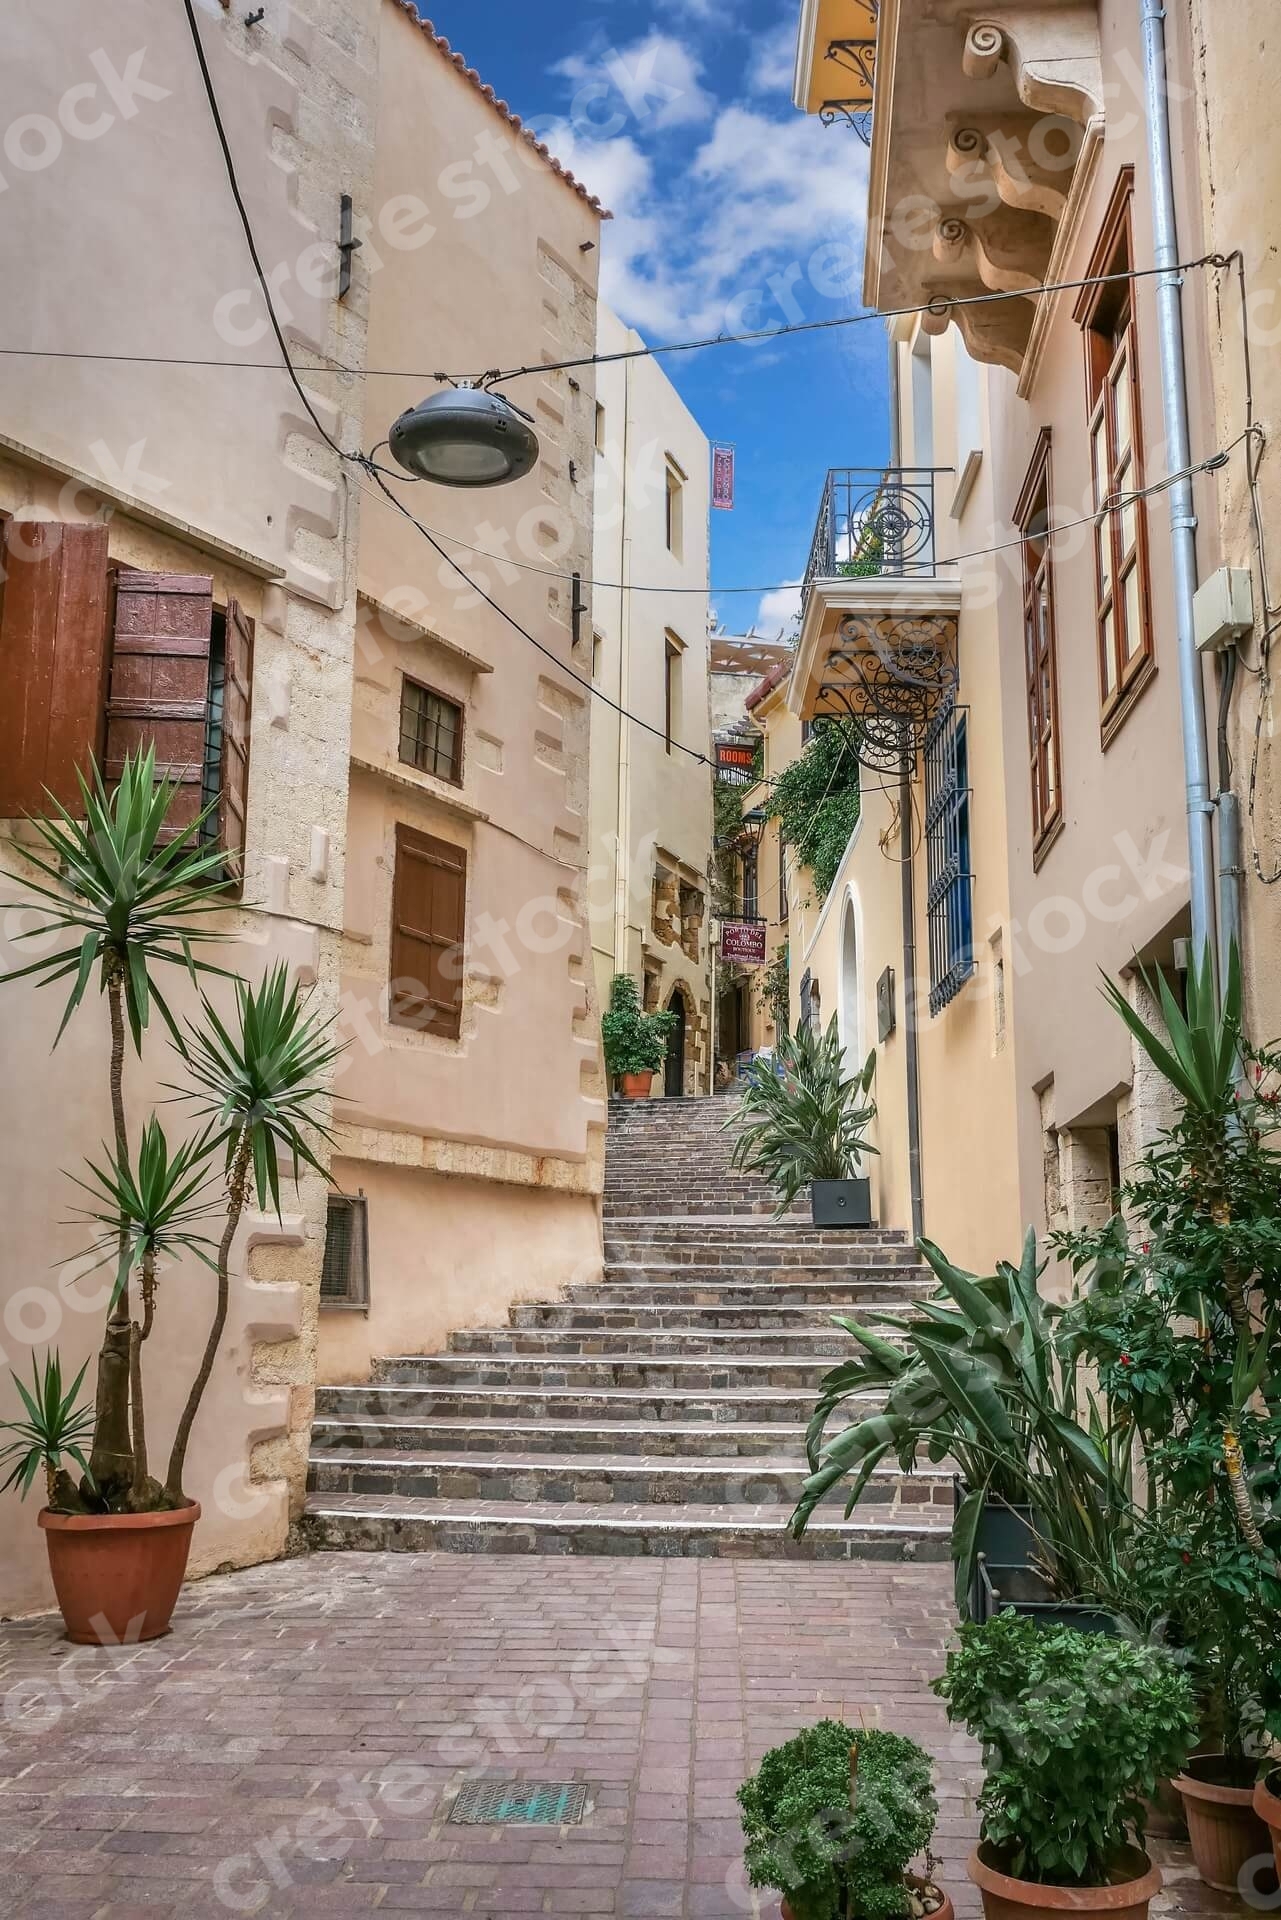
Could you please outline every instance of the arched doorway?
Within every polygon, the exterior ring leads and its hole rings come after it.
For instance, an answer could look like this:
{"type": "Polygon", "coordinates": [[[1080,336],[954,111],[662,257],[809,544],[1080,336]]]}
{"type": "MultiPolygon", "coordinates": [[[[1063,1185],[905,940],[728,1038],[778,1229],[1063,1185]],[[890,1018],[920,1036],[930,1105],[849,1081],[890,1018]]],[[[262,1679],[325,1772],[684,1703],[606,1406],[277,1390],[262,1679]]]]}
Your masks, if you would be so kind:
{"type": "Polygon", "coordinates": [[[840,1032],[847,1065],[852,1071],[861,1065],[860,1040],[861,1014],[857,922],[852,898],[846,897],[842,924],[840,990],[840,1032]]]}
{"type": "Polygon", "coordinates": [[[667,1004],[668,1010],[676,1016],[677,1023],[668,1038],[665,1062],[664,1087],[665,1096],[670,1098],[683,1096],[685,1083],[685,1054],[687,1011],[685,996],[680,985],[674,987],[667,1004]]]}

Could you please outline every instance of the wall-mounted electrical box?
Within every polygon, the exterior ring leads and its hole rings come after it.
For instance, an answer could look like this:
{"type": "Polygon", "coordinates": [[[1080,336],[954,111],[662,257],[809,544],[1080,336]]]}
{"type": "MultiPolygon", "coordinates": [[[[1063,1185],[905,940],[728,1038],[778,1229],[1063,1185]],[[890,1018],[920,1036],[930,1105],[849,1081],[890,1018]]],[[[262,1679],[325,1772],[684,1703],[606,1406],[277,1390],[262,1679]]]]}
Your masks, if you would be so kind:
{"type": "Polygon", "coordinates": [[[1197,592],[1194,601],[1195,633],[1197,648],[1204,652],[1218,651],[1233,645],[1254,627],[1254,605],[1252,576],[1248,569],[1223,567],[1204,582],[1197,592]]]}

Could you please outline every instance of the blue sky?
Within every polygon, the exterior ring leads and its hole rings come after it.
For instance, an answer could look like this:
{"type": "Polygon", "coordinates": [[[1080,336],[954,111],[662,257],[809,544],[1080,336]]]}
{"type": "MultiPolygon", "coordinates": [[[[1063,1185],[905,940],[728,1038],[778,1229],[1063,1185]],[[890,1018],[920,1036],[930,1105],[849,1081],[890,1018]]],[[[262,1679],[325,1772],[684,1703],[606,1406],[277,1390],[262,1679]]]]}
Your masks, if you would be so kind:
{"type": "MultiPolygon", "coordinates": [[[[602,242],[602,292],[651,342],[821,318],[859,310],[866,156],[853,131],[802,116],[790,104],[798,0],[569,0],[538,7],[514,0],[418,0],[437,28],[615,213],[602,242]]],[[[669,358],[664,367],[711,438],[737,444],[739,501],[733,513],[713,513],[713,586],[795,581],[804,569],[824,470],[831,465],[878,465],[887,455],[885,334],[876,322],[857,328],[669,358]]],[[[788,596],[735,595],[715,602],[726,627],[776,632],[788,610],[788,596]]]]}

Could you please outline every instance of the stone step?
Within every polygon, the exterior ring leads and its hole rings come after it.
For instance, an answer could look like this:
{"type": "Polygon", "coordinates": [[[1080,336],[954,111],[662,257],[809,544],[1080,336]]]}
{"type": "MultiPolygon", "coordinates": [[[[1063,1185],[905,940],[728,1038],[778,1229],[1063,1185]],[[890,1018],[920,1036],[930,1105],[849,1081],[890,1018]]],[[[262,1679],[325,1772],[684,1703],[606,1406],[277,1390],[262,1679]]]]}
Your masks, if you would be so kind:
{"type": "Polygon", "coordinates": [[[754,1392],[757,1388],[788,1389],[816,1396],[822,1376],[832,1368],[833,1355],[817,1354],[810,1357],[691,1355],[678,1344],[668,1352],[642,1351],[592,1355],[461,1354],[409,1355],[376,1363],[378,1383],[430,1386],[445,1390],[458,1386],[553,1389],[592,1392],[601,1389],[678,1391],[695,1398],[708,1391],[754,1392]]]}
{"type": "Polygon", "coordinates": [[[800,1269],[820,1277],[836,1278],[842,1274],[905,1275],[928,1279],[930,1270],[904,1248],[848,1246],[844,1248],[810,1242],[764,1241],[718,1242],[703,1240],[654,1240],[611,1233],[605,1239],[604,1274],[663,1272],[735,1272],[746,1268],[777,1272],[800,1269]]]}
{"type": "Polygon", "coordinates": [[[618,1359],[634,1357],[664,1361],[684,1355],[737,1364],[738,1360],[823,1359],[834,1361],[851,1353],[850,1337],[839,1328],[802,1324],[789,1328],[703,1328],[687,1325],[674,1328],[649,1325],[628,1327],[612,1322],[601,1328],[541,1327],[476,1328],[455,1330],[448,1338],[448,1355],[555,1359],[560,1357],[618,1359]]]}
{"type": "Polygon", "coordinates": [[[779,1334],[824,1323],[826,1311],[854,1315],[878,1313],[911,1313],[915,1298],[906,1287],[894,1296],[877,1291],[855,1298],[848,1289],[787,1289],[787,1299],[773,1298],[768,1287],[749,1287],[738,1290],[747,1298],[722,1299],[723,1289],[711,1285],[704,1289],[676,1288],[656,1299],[656,1288],[636,1286],[630,1290],[582,1287],[565,1303],[525,1303],[510,1309],[511,1325],[517,1328],[564,1329],[579,1332],[606,1332],[611,1329],[686,1330],[695,1334],[713,1331],[776,1330],[779,1334]],[[817,1293],[817,1300],[790,1297],[809,1292],[817,1293]]]}
{"type": "Polygon", "coordinates": [[[808,1219],[766,1218],[747,1220],[731,1214],[691,1218],[681,1214],[630,1216],[618,1224],[606,1221],[605,1238],[647,1239],[658,1245],[668,1240],[709,1245],[747,1243],[824,1246],[847,1253],[869,1249],[893,1250],[896,1257],[918,1258],[903,1235],[875,1228],[839,1228],[817,1227],[808,1219]]]}
{"type": "MultiPolygon", "coordinates": [[[[808,1471],[803,1453],[685,1459],[670,1456],[495,1453],[480,1458],[461,1451],[329,1448],[312,1453],[308,1488],[319,1493],[396,1494],[415,1498],[679,1506],[795,1506],[808,1471]]],[[[953,1500],[951,1475],[940,1472],[904,1476],[896,1466],[882,1466],[873,1475],[862,1499],[896,1515],[910,1508],[926,1519],[951,1516],[953,1500]]],[[[830,1497],[843,1507],[845,1492],[837,1487],[830,1497]]]]}
{"type": "Polygon", "coordinates": [[[949,1525],[920,1518],[853,1518],[817,1513],[802,1540],[796,1542],[785,1529],[791,1510],[783,1506],[718,1506],[671,1508],[647,1503],[627,1506],[426,1499],[403,1495],[313,1493],[307,1499],[303,1525],[308,1541],[316,1550],[414,1551],[760,1558],[800,1560],[947,1560],[949,1553],[949,1525]]]}
{"type": "MultiPolygon", "coordinates": [[[[813,1414],[816,1396],[813,1388],[790,1390],[760,1387],[750,1390],[704,1387],[696,1392],[664,1386],[589,1387],[582,1385],[443,1385],[389,1383],[318,1388],[317,1412],[335,1418],[439,1418],[573,1422],[590,1427],[604,1421],[714,1425],[792,1424],[804,1428],[813,1414]]],[[[850,1415],[867,1416],[884,1404],[883,1395],[869,1393],[851,1398],[850,1415]]]]}
{"type": "Polygon", "coordinates": [[[590,1423],[563,1419],[524,1420],[518,1419],[371,1417],[319,1415],[313,1424],[312,1451],[404,1448],[424,1452],[453,1450],[471,1456],[506,1452],[518,1447],[522,1453],[596,1454],[705,1458],[745,1457],[786,1452],[793,1460],[803,1457],[806,1430],[800,1424],[686,1423],[679,1420],[644,1420],[598,1419],[590,1423]]]}

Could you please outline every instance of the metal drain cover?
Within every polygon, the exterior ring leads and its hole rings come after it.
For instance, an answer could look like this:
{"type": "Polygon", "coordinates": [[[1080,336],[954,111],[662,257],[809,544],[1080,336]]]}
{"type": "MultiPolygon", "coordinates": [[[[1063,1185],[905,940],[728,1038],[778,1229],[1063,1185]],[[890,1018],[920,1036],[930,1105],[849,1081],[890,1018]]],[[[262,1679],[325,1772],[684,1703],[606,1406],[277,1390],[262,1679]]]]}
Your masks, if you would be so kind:
{"type": "Polygon", "coordinates": [[[587,1799],[587,1786],[582,1783],[535,1783],[474,1781],[465,1784],[455,1800],[448,1816],[448,1824],[531,1824],[555,1826],[581,1823],[587,1799]]]}

